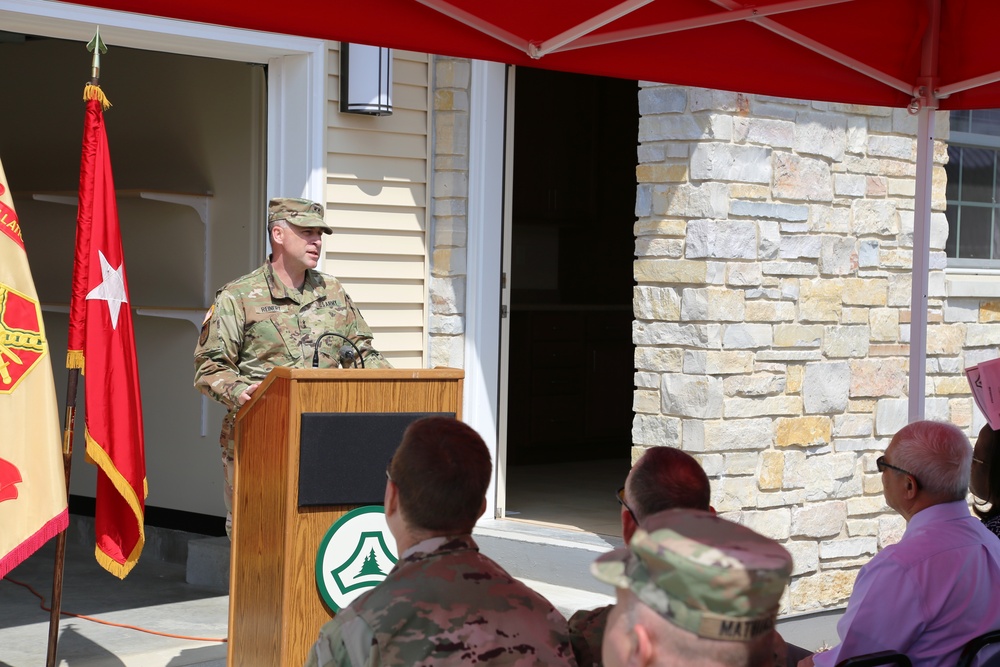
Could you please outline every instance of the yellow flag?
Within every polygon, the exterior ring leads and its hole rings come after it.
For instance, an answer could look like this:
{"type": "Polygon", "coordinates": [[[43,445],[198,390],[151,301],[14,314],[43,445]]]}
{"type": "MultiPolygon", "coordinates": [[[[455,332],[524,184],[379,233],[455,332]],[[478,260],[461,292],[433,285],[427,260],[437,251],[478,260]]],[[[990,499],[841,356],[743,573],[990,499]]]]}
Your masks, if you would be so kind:
{"type": "Polygon", "coordinates": [[[58,406],[55,393],[52,364],[40,306],[31,275],[20,227],[3,169],[0,164],[0,528],[0,579],[68,525],[66,486],[62,457],[58,406]]]}

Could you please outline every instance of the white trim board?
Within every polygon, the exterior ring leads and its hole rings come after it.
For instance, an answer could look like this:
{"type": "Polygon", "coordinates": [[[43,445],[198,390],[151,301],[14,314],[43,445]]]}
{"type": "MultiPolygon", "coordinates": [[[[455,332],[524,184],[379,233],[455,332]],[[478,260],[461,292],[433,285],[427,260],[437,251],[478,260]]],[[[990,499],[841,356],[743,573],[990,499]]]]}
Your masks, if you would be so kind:
{"type": "MultiPolygon", "coordinates": [[[[318,40],[190,22],[43,0],[0,0],[0,24],[3,30],[78,41],[84,44],[92,38],[96,28],[100,26],[102,39],[111,48],[118,46],[154,51],[249,62],[266,63],[272,58],[295,53],[310,53],[322,41],[318,40]]],[[[80,57],[86,62],[85,51],[80,57]]]]}
{"type": "Polygon", "coordinates": [[[486,519],[492,519],[496,511],[498,468],[498,414],[500,323],[500,285],[504,187],[503,181],[505,89],[506,69],[503,64],[481,61],[471,61],[469,181],[467,256],[466,323],[464,359],[465,371],[463,406],[463,419],[481,434],[490,450],[494,465],[494,474],[487,495],[486,519]]]}

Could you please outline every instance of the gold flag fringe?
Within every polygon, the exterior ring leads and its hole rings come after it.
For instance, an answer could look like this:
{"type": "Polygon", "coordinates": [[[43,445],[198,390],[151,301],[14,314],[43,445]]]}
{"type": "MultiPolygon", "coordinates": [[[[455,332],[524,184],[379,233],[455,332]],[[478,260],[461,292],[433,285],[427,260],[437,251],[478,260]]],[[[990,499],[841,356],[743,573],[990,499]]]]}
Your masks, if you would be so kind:
{"type": "Polygon", "coordinates": [[[66,369],[79,369],[83,372],[85,365],[85,361],[84,352],[81,350],[68,350],[66,360],[66,369]]]}
{"type": "Polygon", "coordinates": [[[118,470],[108,453],[91,435],[88,429],[85,429],[86,449],[86,460],[100,468],[104,472],[131,509],[138,526],[138,539],[132,551],[126,558],[125,563],[120,563],[102,552],[99,545],[95,545],[95,556],[99,564],[112,574],[123,580],[137,563],[145,542],[143,506],[139,503],[148,497],[148,482],[144,475],[143,480],[142,500],[140,500],[129,483],[118,470]]]}
{"type": "Polygon", "coordinates": [[[99,85],[91,84],[86,84],[83,97],[84,101],[97,100],[101,102],[103,110],[107,110],[112,105],[102,90],[99,85]]]}

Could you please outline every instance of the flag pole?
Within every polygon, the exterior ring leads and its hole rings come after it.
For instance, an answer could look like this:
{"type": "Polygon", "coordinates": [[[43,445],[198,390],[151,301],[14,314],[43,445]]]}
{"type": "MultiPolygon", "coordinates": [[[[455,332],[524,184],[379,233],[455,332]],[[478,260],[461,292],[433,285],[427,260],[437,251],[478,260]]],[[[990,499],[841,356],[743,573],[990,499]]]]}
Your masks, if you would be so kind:
{"type": "MultiPolygon", "coordinates": [[[[55,667],[57,660],[58,633],[61,614],[61,604],[67,535],[68,529],[59,533],[57,537],[53,582],[52,600],[50,613],[46,667],[55,667]]],[[[68,499],[71,476],[73,443],[75,427],[76,405],[80,367],[75,364],[68,369],[66,406],[62,448],[67,497],[68,499]]],[[[92,53],[92,68],[89,86],[99,86],[100,68],[100,55],[106,53],[107,49],[100,36],[98,27],[93,38],[87,45],[87,50],[92,53]]]]}
{"type": "MultiPolygon", "coordinates": [[[[52,600],[50,612],[46,667],[56,667],[58,635],[59,627],[67,535],[68,527],[57,535],[53,583],[52,600]]],[[[68,369],[66,408],[63,438],[63,462],[68,498],[72,461],[72,454],[79,372],[78,368],[68,369]]]]}

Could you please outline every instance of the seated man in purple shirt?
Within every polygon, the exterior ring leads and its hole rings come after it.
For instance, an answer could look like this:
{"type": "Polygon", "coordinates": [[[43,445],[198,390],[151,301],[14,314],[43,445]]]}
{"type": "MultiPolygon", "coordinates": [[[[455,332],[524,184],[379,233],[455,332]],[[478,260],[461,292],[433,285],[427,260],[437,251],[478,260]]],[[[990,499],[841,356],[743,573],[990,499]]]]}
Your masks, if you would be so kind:
{"type": "Polygon", "coordinates": [[[893,650],[907,654],[914,667],[950,667],[955,665],[964,644],[974,637],[1000,627],[1000,542],[970,511],[966,501],[972,452],[968,439],[958,428],[944,422],[918,421],[901,429],[878,460],[886,503],[906,519],[908,525],[899,543],[886,547],[859,571],[845,614],[838,623],[839,644],[828,651],[817,653],[802,660],[798,667],[830,667],[847,658],[876,651],[893,650]]]}

